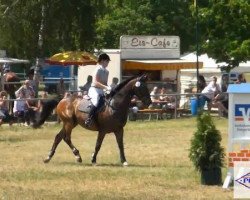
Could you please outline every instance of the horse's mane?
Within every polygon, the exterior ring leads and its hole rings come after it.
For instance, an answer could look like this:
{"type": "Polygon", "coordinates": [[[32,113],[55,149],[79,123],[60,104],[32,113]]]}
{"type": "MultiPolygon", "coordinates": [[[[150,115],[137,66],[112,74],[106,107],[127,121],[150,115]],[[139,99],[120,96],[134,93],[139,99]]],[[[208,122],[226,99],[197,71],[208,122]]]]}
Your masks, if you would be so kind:
{"type": "Polygon", "coordinates": [[[126,84],[137,77],[135,76],[133,76],[125,80],[120,83],[114,88],[111,90],[110,94],[110,98],[111,98],[118,92],[126,85],[128,85],[126,84]]]}
{"type": "Polygon", "coordinates": [[[17,73],[11,72],[7,72],[5,77],[5,81],[8,82],[19,82],[20,80],[20,78],[15,74],[17,73]]]}

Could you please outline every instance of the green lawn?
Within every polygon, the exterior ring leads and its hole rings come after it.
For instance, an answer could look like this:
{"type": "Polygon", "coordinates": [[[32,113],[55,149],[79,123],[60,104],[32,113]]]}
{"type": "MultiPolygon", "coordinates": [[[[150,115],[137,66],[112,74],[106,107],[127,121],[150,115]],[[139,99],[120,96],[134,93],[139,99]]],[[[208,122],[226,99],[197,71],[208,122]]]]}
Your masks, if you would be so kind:
{"type": "MultiPolygon", "coordinates": [[[[47,125],[40,129],[34,130],[30,128],[16,126],[10,127],[6,126],[0,127],[0,199],[94,199],[98,199],[102,200],[107,199],[122,199],[126,200],[141,199],[151,200],[156,199],[189,199],[233,199],[233,194],[232,190],[224,190],[219,186],[200,186],[199,175],[194,169],[188,157],[188,151],[190,144],[190,140],[195,129],[196,123],[195,118],[187,118],[183,119],[145,122],[140,121],[136,122],[129,122],[125,128],[125,152],[129,166],[127,167],[122,167],[119,160],[118,148],[113,134],[107,135],[97,158],[98,166],[92,166],[90,160],[91,154],[95,147],[96,133],[88,131],[80,127],[74,129],[72,135],[72,141],[79,150],[83,159],[83,164],[76,163],[72,152],[64,142],[59,145],[56,153],[50,163],[45,164],[41,161],[47,154],[50,149],[56,134],[60,129],[60,125],[47,125]]],[[[227,120],[214,117],[217,128],[221,131],[223,139],[223,146],[227,147],[227,120]]],[[[223,168],[223,178],[225,178],[227,168],[223,168]]]]}

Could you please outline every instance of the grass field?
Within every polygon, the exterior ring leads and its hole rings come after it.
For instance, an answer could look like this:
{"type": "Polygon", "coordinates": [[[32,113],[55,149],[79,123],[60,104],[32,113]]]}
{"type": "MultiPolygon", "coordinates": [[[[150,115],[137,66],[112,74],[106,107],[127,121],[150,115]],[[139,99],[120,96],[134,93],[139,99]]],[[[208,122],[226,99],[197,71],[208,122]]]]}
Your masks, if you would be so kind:
{"type": "MultiPolygon", "coordinates": [[[[50,163],[45,164],[41,161],[47,154],[50,149],[56,133],[60,130],[60,125],[47,125],[40,129],[34,130],[30,128],[14,126],[12,127],[5,126],[0,128],[0,199],[54,199],[98,199],[103,200],[107,199],[115,200],[119,199],[130,200],[139,199],[137,200],[180,199],[190,200],[197,199],[233,199],[233,194],[232,190],[224,190],[219,186],[204,186],[200,185],[199,175],[194,169],[188,157],[188,150],[190,145],[190,141],[196,126],[196,118],[189,118],[185,119],[169,120],[145,122],[129,122],[125,128],[125,151],[129,167],[122,167],[119,160],[118,148],[113,134],[107,135],[97,158],[98,166],[92,166],[90,160],[91,154],[95,147],[96,133],[88,131],[80,127],[74,128],[72,136],[72,141],[79,150],[83,159],[83,164],[76,163],[72,152],[64,142],[59,145],[56,153],[50,163]]],[[[223,139],[223,145],[226,149],[227,139],[227,120],[214,117],[217,129],[221,131],[223,139]]],[[[223,168],[223,178],[225,178],[227,168],[223,168]]]]}

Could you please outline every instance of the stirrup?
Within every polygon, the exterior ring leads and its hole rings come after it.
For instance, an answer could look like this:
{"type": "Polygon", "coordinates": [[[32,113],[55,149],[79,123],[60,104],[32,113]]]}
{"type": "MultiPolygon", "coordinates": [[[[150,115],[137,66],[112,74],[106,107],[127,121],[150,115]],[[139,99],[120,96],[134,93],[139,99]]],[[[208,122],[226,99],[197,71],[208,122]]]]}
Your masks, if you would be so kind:
{"type": "Polygon", "coordinates": [[[92,117],[88,117],[85,121],[85,125],[88,127],[92,125],[93,122],[93,118],[92,117]]]}

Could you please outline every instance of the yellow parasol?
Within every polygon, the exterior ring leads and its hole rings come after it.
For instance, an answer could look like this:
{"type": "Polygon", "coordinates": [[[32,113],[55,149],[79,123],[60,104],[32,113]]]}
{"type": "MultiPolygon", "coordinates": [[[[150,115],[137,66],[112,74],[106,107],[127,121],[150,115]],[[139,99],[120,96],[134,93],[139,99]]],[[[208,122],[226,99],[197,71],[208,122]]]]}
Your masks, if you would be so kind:
{"type": "Polygon", "coordinates": [[[66,52],[58,53],[49,58],[45,60],[45,62],[51,65],[95,65],[97,62],[97,58],[92,54],[87,52],[79,51],[70,51],[66,52]]]}

